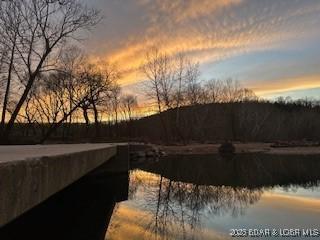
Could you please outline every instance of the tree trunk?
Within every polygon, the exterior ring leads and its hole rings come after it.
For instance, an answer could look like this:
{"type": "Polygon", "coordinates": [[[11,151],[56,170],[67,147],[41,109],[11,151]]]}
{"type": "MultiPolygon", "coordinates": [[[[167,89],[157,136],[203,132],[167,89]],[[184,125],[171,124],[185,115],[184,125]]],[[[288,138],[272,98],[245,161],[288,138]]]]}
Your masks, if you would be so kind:
{"type": "Polygon", "coordinates": [[[10,63],[9,62],[8,76],[7,81],[5,94],[3,104],[2,115],[0,127],[0,132],[2,133],[5,129],[5,121],[7,109],[8,99],[9,101],[10,88],[11,84],[12,72],[14,56],[15,48],[15,44],[14,44],[11,50],[10,63]]]}
{"type": "Polygon", "coordinates": [[[95,133],[96,137],[99,137],[100,135],[100,129],[99,122],[98,111],[95,103],[93,103],[94,118],[95,124],[95,133]]]}
{"type": "Polygon", "coordinates": [[[85,136],[87,137],[89,128],[90,121],[88,115],[88,108],[86,107],[84,107],[82,108],[83,112],[83,116],[85,120],[86,128],[85,136]]]}
{"type": "Polygon", "coordinates": [[[56,122],[53,123],[49,128],[49,129],[42,139],[40,140],[40,144],[43,144],[56,130],[63,122],[67,120],[70,115],[79,108],[79,106],[84,102],[81,102],[79,103],[71,109],[69,113],[64,115],[64,116],[60,121],[56,122]]]}
{"type": "Polygon", "coordinates": [[[21,109],[21,108],[26,100],[35,80],[39,73],[41,68],[47,57],[50,53],[52,49],[53,48],[48,48],[42,57],[35,71],[29,75],[29,78],[25,89],[16,106],[5,129],[3,136],[3,141],[8,142],[9,140],[10,135],[14,126],[14,124],[19,113],[21,109]]]}

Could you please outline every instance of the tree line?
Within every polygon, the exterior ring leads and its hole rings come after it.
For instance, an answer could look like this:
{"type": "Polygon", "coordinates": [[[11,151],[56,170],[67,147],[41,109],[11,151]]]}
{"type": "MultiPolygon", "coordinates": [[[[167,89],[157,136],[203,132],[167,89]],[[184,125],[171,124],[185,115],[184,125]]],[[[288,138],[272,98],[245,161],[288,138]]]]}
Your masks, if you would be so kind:
{"type": "Polygon", "coordinates": [[[259,99],[252,90],[242,87],[239,82],[231,78],[224,80],[216,79],[212,79],[205,81],[200,78],[201,74],[199,66],[199,62],[195,62],[191,59],[181,53],[176,56],[171,56],[164,52],[161,52],[158,48],[154,48],[146,54],[146,59],[141,68],[146,80],[144,87],[146,95],[154,102],[157,107],[158,113],[168,109],[177,108],[184,106],[209,103],[236,102],[237,101],[254,101],[259,99]]]}
{"type": "Polygon", "coordinates": [[[1,115],[0,130],[1,142],[5,143],[9,142],[14,126],[18,123],[26,123],[34,127],[38,125],[42,130],[42,137],[41,142],[45,141],[56,129],[64,123],[70,123],[84,121],[87,127],[92,120],[95,125],[95,131],[98,136],[102,112],[108,112],[110,118],[117,120],[120,110],[127,118],[132,119],[132,112],[137,103],[136,97],[129,95],[123,95],[117,81],[121,76],[115,65],[106,62],[95,64],[90,63],[86,54],[76,47],[81,39],[84,31],[88,31],[94,28],[101,20],[100,12],[86,6],[78,0],[59,0],[19,1],[0,1],[0,79],[1,115]]]}
{"type": "MultiPolygon", "coordinates": [[[[238,81],[230,78],[225,80],[213,79],[206,81],[200,79],[201,76],[198,62],[194,62],[189,58],[182,54],[175,56],[171,56],[155,48],[146,54],[146,60],[141,68],[146,78],[145,87],[146,94],[156,107],[161,124],[161,128],[164,133],[164,142],[170,142],[169,136],[175,131],[174,138],[185,142],[185,131],[182,127],[182,121],[186,121],[181,116],[181,108],[185,106],[194,106],[206,104],[248,101],[258,101],[258,98],[252,90],[242,87],[238,81]],[[169,110],[174,112],[175,120],[168,120],[162,113],[169,110]]],[[[197,128],[202,125],[196,125],[197,128]]]]}
{"type": "MultiPolygon", "coordinates": [[[[130,126],[135,117],[134,113],[138,106],[137,97],[129,94],[122,94],[118,81],[122,76],[116,65],[106,62],[92,63],[81,49],[77,46],[83,32],[91,30],[100,22],[101,18],[99,11],[88,7],[76,0],[60,0],[20,1],[1,1],[0,6],[0,98],[1,116],[0,129],[1,143],[7,143],[16,138],[15,134],[21,130],[26,131],[28,135],[40,135],[40,143],[45,141],[62,126],[64,135],[70,134],[73,123],[85,122],[84,135],[92,135],[93,130],[95,138],[101,135],[101,122],[106,121],[117,128],[119,120],[127,120],[130,126]],[[20,124],[21,128],[13,129],[20,124]]],[[[153,49],[146,54],[145,60],[140,69],[147,80],[145,87],[142,91],[149,97],[156,100],[157,112],[162,116],[162,112],[169,109],[177,108],[177,115],[176,124],[179,125],[179,110],[181,106],[212,102],[224,102],[235,98],[254,97],[253,93],[246,89],[240,89],[237,82],[232,80],[223,81],[215,80],[207,82],[205,86],[201,85],[199,63],[193,62],[184,55],[171,56],[156,49],[153,49]]],[[[162,120],[164,129],[167,131],[166,123],[162,120]]]]}
{"type": "Polygon", "coordinates": [[[123,93],[118,82],[123,77],[116,64],[104,61],[93,62],[79,46],[84,32],[93,29],[100,21],[102,16],[99,11],[89,8],[78,0],[55,0],[23,1],[0,1],[0,143],[9,143],[22,137],[36,138],[38,142],[43,142],[53,137],[67,138],[71,136],[96,139],[102,138],[111,140],[144,138],[149,125],[151,130],[146,139],[156,139],[163,142],[211,139],[208,129],[219,139],[263,140],[271,130],[265,127],[268,123],[277,128],[279,132],[286,131],[297,136],[309,136],[310,129],[318,127],[306,122],[309,116],[316,117],[319,104],[314,101],[294,101],[280,97],[271,107],[262,99],[258,98],[252,90],[242,87],[240,83],[233,79],[222,80],[218,79],[205,80],[201,79],[200,65],[182,53],[172,55],[153,47],[147,52],[139,70],[143,75],[144,83],[140,90],[148,99],[147,104],[153,107],[156,116],[137,120],[138,102],[136,96],[123,93]],[[290,109],[298,114],[290,119],[291,125],[296,127],[295,131],[288,130],[283,121],[288,118],[282,113],[272,110],[275,106],[286,111],[290,109]],[[226,134],[220,134],[206,125],[223,130],[226,134]],[[157,121],[147,121],[156,117],[157,121]],[[280,116],[274,117],[275,111],[280,116]],[[302,134],[303,130],[309,134],[302,134]],[[224,125],[218,122],[229,123],[224,125]],[[141,123],[146,124],[140,128],[141,123]]]}

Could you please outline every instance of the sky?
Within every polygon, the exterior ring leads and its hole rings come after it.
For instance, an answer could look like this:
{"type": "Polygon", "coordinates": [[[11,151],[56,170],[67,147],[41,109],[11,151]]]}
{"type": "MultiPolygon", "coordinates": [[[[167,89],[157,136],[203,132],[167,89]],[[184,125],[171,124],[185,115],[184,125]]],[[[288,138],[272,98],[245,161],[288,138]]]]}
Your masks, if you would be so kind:
{"type": "Polygon", "coordinates": [[[90,0],[86,0],[88,5],[99,9],[104,17],[98,27],[90,33],[89,40],[85,42],[85,48],[94,58],[115,62],[124,75],[120,82],[125,91],[135,93],[139,90],[139,84],[145,80],[137,68],[143,63],[147,50],[156,47],[165,52],[174,55],[182,52],[194,60],[200,62],[201,80],[205,81],[214,78],[222,79],[231,78],[238,80],[242,85],[255,91],[261,97],[271,99],[280,96],[290,96],[295,99],[308,97],[320,98],[320,0],[90,0]]]}

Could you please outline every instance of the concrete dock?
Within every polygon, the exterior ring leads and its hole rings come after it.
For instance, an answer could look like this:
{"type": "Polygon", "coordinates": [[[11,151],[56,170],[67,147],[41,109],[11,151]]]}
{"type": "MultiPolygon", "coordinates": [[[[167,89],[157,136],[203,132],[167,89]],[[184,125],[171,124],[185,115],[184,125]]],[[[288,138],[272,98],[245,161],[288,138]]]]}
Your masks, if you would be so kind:
{"type": "MultiPolygon", "coordinates": [[[[8,223],[32,208],[100,166],[107,164],[110,159],[113,159],[115,171],[128,171],[128,162],[129,148],[127,144],[63,144],[59,145],[40,145],[18,146],[0,146],[0,227],[8,223]]],[[[110,172],[113,165],[109,164],[110,172]]]]}

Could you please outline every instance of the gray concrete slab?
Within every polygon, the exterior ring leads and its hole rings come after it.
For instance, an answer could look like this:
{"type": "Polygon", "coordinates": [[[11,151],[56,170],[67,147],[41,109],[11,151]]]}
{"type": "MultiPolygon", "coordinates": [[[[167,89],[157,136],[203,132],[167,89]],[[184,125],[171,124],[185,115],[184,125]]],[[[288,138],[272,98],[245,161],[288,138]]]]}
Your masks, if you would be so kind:
{"type": "Polygon", "coordinates": [[[117,144],[108,144],[97,144],[64,144],[42,145],[18,145],[0,146],[0,164],[6,162],[23,160],[27,160],[45,157],[55,156],[73,153],[78,152],[87,151],[104,148],[108,148],[113,146],[117,146],[117,144]]]}
{"type": "MultiPolygon", "coordinates": [[[[117,155],[128,156],[122,152],[126,144],[63,144],[61,145],[40,145],[18,146],[0,146],[0,227],[9,222],[64,188],[117,155]]],[[[128,161],[125,157],[121,157],[122,161],[128,161]]]]}

